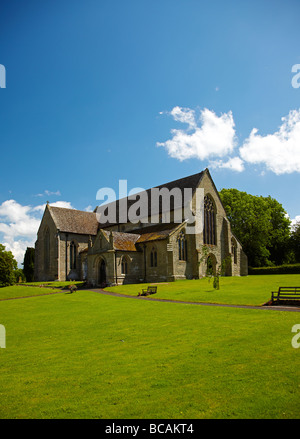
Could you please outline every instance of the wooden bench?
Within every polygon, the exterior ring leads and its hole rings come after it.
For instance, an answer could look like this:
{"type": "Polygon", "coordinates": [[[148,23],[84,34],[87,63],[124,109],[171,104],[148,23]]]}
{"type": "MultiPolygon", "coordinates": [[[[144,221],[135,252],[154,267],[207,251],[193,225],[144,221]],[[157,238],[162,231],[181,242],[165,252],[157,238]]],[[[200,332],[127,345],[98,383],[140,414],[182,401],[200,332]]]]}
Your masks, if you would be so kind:
{"type": "Polygon", "coordinates": [[[285,302],[285,303],[289,302],[293,302],[294,303],[299,301],[299,305],[300,303],[300,287],[279,287],[278,291],[274,292],[272,292],[272,295],[271,300],[272,304],[281,303],[285,302]]]}
{"type": "Polygon", "coordinates": [[[155,294],[157,291],[157,286],[148,286],[148,288],[146,289],[142,289],[142,291],[141,295],[144,296],[152,294],[155,294]]]}

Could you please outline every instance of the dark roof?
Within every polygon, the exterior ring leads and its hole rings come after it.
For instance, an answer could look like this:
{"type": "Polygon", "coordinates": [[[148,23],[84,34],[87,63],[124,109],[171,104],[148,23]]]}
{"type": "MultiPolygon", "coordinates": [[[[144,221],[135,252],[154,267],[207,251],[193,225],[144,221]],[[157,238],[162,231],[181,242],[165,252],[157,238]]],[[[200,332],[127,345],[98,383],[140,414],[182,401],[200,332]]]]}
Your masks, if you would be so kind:
{"type": "Polygon", "coordinates": [[[149,227],[141,228],[131,232],[121,232],[111,231],[103,229],[102,231],[105,235],[108,241],[111,234],[113,238],[113,247],[115,250],[128,251],[138,251],[136,244],[152,241],[162,240],[167,238],[172,231],[180,225],[176,224],[164,223],[166,224],[157,224],[149,227]]]}
{"type": "MultiPolygon", "coordinates": [[[[167,183],[155,187],[141,192],[137,194],[141,196],[146,195],[147,197],[147,203],[148,213],[150,216],[151,208],[151,193],[152,189],[159,189],[165,188],[170,191],[173,189],[177,188],[181,191],[182,195],[180,202],[180,205],[175,205],[173,197],[171,197],[170,202],[170,211],[175,209],[184,207],[184,203],[183,190],[186,188],[192,188],[192,195],[200,183],[200,181],[202,178],[205,171],[167,183]]],[[[116,210],[116,222],[111,222],[101,223],[100,228],[108,227],[114,224],[119,224],[119,217],[120,209],[122,209],[122,202],[127,201],[127,213],[131,205],[137,202],[137,199],[129,200],[128,197],[108,204],[104,205],[99,208],[107,215],[108,210],[105,209],[111,208],[116,210]]],[[[158,212],[152,212],[152,214],[160,214],[164,212],[162,204],[162,199],[160,196],[159,201],[158,212]]],[[[96,212],[97,208],[93,211],[96,212]]],[[[152,206],[154,211],[154,206],[152,206]]]]}
{"type": "MultiPolygon", "coordinates": [[[[57,207],[46,205],[58,229],[62,232],[89,235],[97,235],[98,229],[108,227],[116,224],[120,224],[119,220],[120,202],[122,207],[122,201],[127,200],[127,211],[136,201],[136,199],[130,201],[127,197],[102,207],[105,209],[109,206],[116,209],[116,222],[108,222],[99,224],[96,212],[97,208],[92,212],[88,212],[71,209],[57,207]]],[[[151,240],[163,239],[175,228],[175,224],[165,223],[138,229],[129,233],[114,232],[116,240],[116,246],[123,247],[132,247],[137,241],[144,242],[151,240]],[[138,239],[127,237],[123,235],[132,235],[130,234],[139,235],[138,239]]],[[[179,205],[175,205],[173,197],[170,200],[170,210],[183,207],[186,200],[184,200],[183,191],[186,187],[192,189],[192,195],[200,183],[205,171],[167,183],[155,187],[139,193],[147,195],[148,211],[149,216],[151,212],[151,193],[152,189],[160,189],[165,188],[170,191],[176,188],[181,189],[182,195],[179,205]]],[[[153,213],[159,214],[164,212],[161,197],[159,199],[158,211],[153,213]]]]}
{"type": "Polygon", "coordinates": [[[47,207],[55,223],[57,228],[62,232],[81,234],[90,235],[96,235],[98,230],[98,223],[96,215],[94,212],[88,212],[72,209],[63,208],[50,206],[48,205],[47,207]]]}
{"type": "Polygon", "coordinates": [[[108,240],[111,232],[112,233],[113,239],[113,247],[115,250],[132,251],[137,251],[137,247],[136,249],[135,244],[136,243],[139,237],[139,235],[129,233],[121,232],[112,232],[104,230],[103,231],[103,232],[106,236],[108,240]]]}

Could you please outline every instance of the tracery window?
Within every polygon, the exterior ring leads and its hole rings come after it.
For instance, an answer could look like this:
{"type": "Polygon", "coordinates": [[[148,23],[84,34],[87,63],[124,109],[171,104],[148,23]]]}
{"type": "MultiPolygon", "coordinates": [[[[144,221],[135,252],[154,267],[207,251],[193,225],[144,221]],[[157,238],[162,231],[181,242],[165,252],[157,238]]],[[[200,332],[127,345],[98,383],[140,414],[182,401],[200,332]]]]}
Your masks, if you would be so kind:
{"type": "Polygon", "coordinates": [[[178,237],[178,248],[179,260],[187,261],[187,243],[184,231],[181,231],[178,237]]]}
{"type": "Polygon", "coordinates": [[[204,227],[203,240],[204,244],[207,244],[216,245],[216,230],[215,209],[214,204],[210,196],[206,195],[204,198],[204,227]]]}

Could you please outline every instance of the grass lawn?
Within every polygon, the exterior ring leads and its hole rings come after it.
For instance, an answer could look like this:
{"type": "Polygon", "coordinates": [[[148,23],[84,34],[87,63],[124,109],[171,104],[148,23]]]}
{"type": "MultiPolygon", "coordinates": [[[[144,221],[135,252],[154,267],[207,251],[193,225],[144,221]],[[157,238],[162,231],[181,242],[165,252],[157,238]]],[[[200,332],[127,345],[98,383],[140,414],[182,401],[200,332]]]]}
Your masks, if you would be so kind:
{"type": "MultiPolygon", "coordinates": [[[[213,281],[206,278],[198,280],[181,280],[174,282],[157,284],[158,288],[157,293],[151,297],[155,298],[170,299],[183,301],[204,302],[226,304],[249,305],[261,305],[267,302],[271,297],[271,292],[278,290],[278,286],[300,286],[300,274],[291,274],[287,275],[253,275],[245,277],[222,277],[220,280],[220,290],[213,289],[213,281]]],[[[137,296],[139,291],[151,284],[128,284],[123,286],[108,287],[104,290],[130,295],[137,296]]]]}
{"type": "MultiPolygon", "coordinates": [[[[0,418],[107,418],[111,419],[212,418],[300,418],[300,389],[299,350],[291,346],[293,325],[300,323],[299,313],[279,311],[196,306],[185,304],[142,301],[102,295],[95,292],[82,290],[71,294],[58,294],[0,302],[0,323],[6,327],[6,349],[0,349],[0,418]]],[[[223,286],[218,294],[223,294],[223,286]]]]}
{"type": "Polygon", "coordinates": [[[13,285],[8,287],[0,288],[0,300],[7,299],[25,297],[39,295],[44,294],[48,294],[62,291],[66,293],[69,291],[67,290],[62,290],[67,286],[75,284],[77,287],[81,286],[84,282],[48,282],[44,283],[38,282],[34,282],[30,283],[26,283],[13,285]]]}
{"type": "Polygon", "coordinates": [[[51,293],[61,291],[59,288],[39,288],[31,286],[18,285],[14,285],[12,286],[0,288],[0,301],[4,299],[8,299],[21,297],[25,297],[51,293]]]}

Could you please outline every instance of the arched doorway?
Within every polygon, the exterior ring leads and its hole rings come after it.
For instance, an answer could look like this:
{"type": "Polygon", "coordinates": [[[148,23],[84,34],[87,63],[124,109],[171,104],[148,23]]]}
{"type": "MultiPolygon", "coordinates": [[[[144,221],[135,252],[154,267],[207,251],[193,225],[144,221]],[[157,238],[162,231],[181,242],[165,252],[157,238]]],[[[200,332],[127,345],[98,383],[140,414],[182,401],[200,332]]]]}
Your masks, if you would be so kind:
{"type": "Polygon", "coordinates": [[[101,285],[106,283],[106,265],[104,259],[101,259],[98,266],[98,284],[100,284],[101,285]]]}
{"type": "Polygon", "coordinates": [[[206,273],[208,276],[212,276],[216,274],[216,259],[214,255],[212,254],[210,254],[207,259],[207,269],[206,273]]]}

